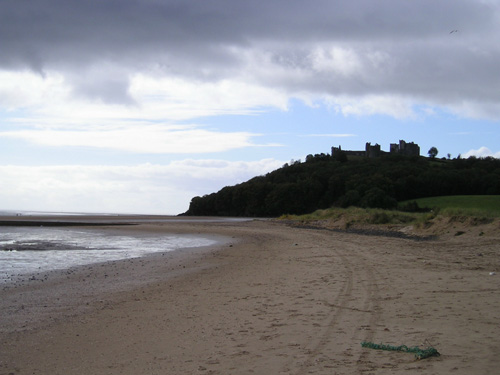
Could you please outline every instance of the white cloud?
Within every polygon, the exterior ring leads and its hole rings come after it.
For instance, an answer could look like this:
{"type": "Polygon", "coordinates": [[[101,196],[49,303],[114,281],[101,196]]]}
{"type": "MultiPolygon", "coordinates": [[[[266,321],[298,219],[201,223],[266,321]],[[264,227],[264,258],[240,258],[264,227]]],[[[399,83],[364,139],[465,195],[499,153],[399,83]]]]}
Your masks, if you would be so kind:
{"type": "Polygon", "coordinates": [[[0,70],[0,108],[4,108],[8,111],[20,110],[28,108],[37,107],[56,98],[64,98],[68,95],[69,91],[68,87],[64,85],[64,79],[62,75],[57,73],[52,73],[45,76],[28,71],[17,71],[19,72],[0,70]]]}
{"type": "Polygon", "coordinates": [[[253,83],[235,79],[226,79],[215,82],[180,79],[172,77],[140,74],[136,74],[131,80],[130,95],[143,107],[143,111],[147,114],[155,113],[157,118],[161,112],[163,117],[168,116],[173,119],[188,119],[203,116],[208,116],[224,114],[250,114],[265,108],[273,108],[286,109],[288,99],[285,93],[253,83]]]}
{"type": "Polygon", "coordinates": [[[175,125],[175,121],[225,114],[254,114],[265,108],[274,107],[285,109],[287,100],[285,96],[274,90],[243,82],[226,80],[218,82],[197,82],[151,75],[137,74],[131,77],[128,95],[132,104],[107,103],[98,98],[92,98],[73,93],[71,83],[58,73],[48,72],[43,76],[26,72],[16,73],[0,72],[0,106],[6,108],[4,123],[12,125],[9,130],[1,132],[0,136],[21,139],[47,146],[77,146],[103,148],[140,153],[196,153],[217,152],[253,146],[252,138],[260,135],[249,132],[234,132],[205,129],[200,125],[175,125]]]}
{"type": "MultiPolygon", "coordinates": [[[[185,120],[199,117],[226,114],[251,114],[263,109],[273,108],[286,109],[288,99],[284,93],[252,83],[231,79],[214,82],[205,82],[157,75],[156,73],[149,75],[141,73],[133,74],[127,82],[127,94],[132,103],[108,103],[96,97],[87,97],[80,94],[73,95],[72,78],[53,71],[46,72],[45,76],[27,72],[9,72],[0,70],[0,106],[12,111],[23,109],[23,117],[12,119],[27,124],[41,124],[48,126],[55,123],[64,126],[73,127],[77,125],[98,125],[105,126],[110,123],[120,123],[129,120],[170,121],[185,120]]],[[[90,90],[92,85],[88,83],[86,87],[90,90]]],[[[112,96],[111,92],[106,94],[112,96]]]]}
{"type": "Polygon", "coordinates": [[[462,154],[462,158],[467,158],[471,156],[480,157],[490,157],[499,158],[500,160],[500,151],[496,152],[491,151],[489,148],[483,146],[476,150],[472,149],[467,152],[464,154],[462,154]]]}
{"type": "Polygon", "coordinates": [[[82,147],[103,148],[138,153],[161,154],[186,154],[220,152],[246,147],[255,146],[250,139],[258,135],[246,132],[224,132],[210,131],[190,126],[176,127],[143,125],[145,126],[128,126],[121,129],[105,130],[74,131],[66,130],[27,130],[0,132],[0,137],[15,138],[46,146],[59,146],[82,147]]]}
{"type": "Polygon", "coordinates": [[[383,95],[370,95],[361,97],[341,96],[331,96],[326,99],[327,104],[336,111],[341,113],[345,116],[352,116],[388,115],[398,119],[412,118],[416,116],[413,110],[414,101],[399,96],[383,95]]]}
{"type": "Polygon", "coordinates": [[[199,180],[212,181],[212,186],[219,185],[224,188],[228,183],[224,181],[233,181],[232,184],[240,183],[256,176],[264,174],[281,167],[285,162],[272,159],[264,159],[257,161],[246,162],[245,161],[206,160],[185,159],[187,160],[175,161],[170,164],[171,168],[180,171],[185,175],[190,177],[190,180],[186,183],[191,184],[191,181],[199,180]]]}
{"type": "Polygon", "coordinates": [[[492,121],[498,121],[500,112],[500,104],[498,100],[492,101],[484,99],[486,100],[478,101],[463,100],[460,102],[449,105],[450,112],[451,112],[462,118],[485,119],[492,121]]]}
{"type": "Polygon", "coordinates": [[[356,53],[351,49],[334,46],[329,48],[318,47],[317,47],[311,52],[312,65],[313,69],[319,72],[336,73],[345,76],[349,76],[360,72],[362,68],[362,65],[360,60],[356,53]]]}
{"type": "Polygon", "coordinates": [[[266,159],[253,162],[232,162],[217,160],[189,160],[172,162],[168,165],[157,165],[147,164],[132,166],[84,166],[80,165],[64,166],[0,166],[0,209],[20,210],[113,213],[177,214],[187,210],[191,198],[198,195],[204,195],[217,191],[223,187],[245,181],[257,175],[262,175],[280,167],[284,162],[271,159],[266,159]]]}

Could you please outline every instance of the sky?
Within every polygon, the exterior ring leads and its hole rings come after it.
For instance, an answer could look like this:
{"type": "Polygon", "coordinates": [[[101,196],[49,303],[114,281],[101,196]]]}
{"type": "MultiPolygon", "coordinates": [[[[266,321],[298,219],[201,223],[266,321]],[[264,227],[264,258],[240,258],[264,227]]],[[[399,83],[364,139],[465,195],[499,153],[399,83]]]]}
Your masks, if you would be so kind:
{"type": "Polygon", "coordinates": [[[187,210],[192,199],[270,172],[293,160],[304,160],[307,154],[330,153],[332,145],[347,150],[363,150],[366,142],[379,143],[384,151],[401,139],[419,144],[424,157],[432,146],[439,150],[438,157],[500,156],[500,0],[349,0],[252,0],[0,0],[0,210],[18,210],[108,213],[178,214],[187,210]]]}

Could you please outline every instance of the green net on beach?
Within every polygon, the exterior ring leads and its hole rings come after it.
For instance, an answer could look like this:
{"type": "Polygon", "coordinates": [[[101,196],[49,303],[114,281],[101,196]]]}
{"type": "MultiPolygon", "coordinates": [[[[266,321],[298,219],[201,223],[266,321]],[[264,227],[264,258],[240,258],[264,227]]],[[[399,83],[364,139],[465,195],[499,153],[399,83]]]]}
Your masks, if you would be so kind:
{"type": "Polygon", "coordinates": [[[370,342],[362,342],[360,346],[379,350],[398,351],[405,352],[414,353],[416,359],[422,359],[427,358],[433,356],[439,356],[440,354],[435,348],[431,347],[424,349],[417,347],[419,346],[411,347],[407,347],[406,345],[396,346],[381,344],[377,344],[370,342]]]}

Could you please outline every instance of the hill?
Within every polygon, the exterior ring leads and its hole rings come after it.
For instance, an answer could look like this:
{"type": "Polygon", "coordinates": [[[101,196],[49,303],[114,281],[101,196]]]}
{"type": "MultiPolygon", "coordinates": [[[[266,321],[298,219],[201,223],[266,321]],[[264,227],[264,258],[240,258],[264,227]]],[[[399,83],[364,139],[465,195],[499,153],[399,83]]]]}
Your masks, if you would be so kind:
{"type": "Polygon", "coordinates": [[[185,215],[218,216],[273,217],[285,214],[303,214],[334,206],[343,207],[352,206],[389,209],[396,208],[399,202],[429,197],[453,195],[500,195],[500,160],[492,158],[475,158],[446,160],[388,154],[378,158],[353,157],[349,158],[341,154],[335,157],[324,154],[308,155],[305,162],[294,162],[264,176],[259,176],[238,185],[225,187],[218,192],[193,198],[185,215]]]}

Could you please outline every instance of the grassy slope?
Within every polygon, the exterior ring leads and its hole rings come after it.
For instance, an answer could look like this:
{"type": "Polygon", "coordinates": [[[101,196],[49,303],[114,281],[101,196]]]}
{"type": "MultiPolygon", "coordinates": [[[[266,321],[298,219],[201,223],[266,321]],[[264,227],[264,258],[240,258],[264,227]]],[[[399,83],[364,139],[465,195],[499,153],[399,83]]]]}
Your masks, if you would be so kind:
{"type": "MultiPolygon", "coordinates": [[[[435,209],[439,209],[441,214],[448,215],[466,215],[477,216],[500,217],[500,195],[478,195],[476,196],[448,196],[425,198],[415,200],[420,208],[426,207],[435,209]]],[[[402,202],[403,204],[407,202],[402,202]]]]}

